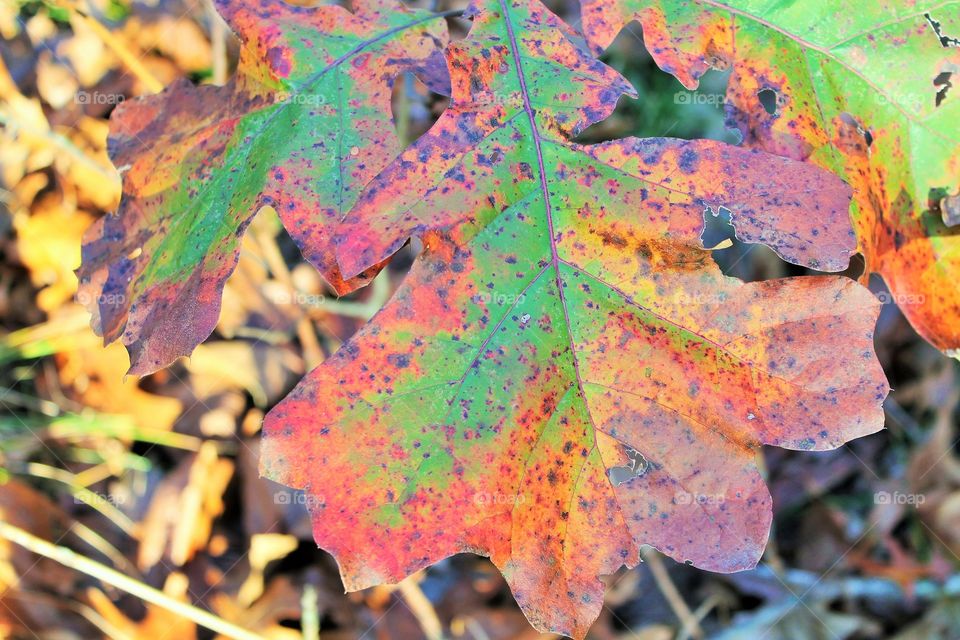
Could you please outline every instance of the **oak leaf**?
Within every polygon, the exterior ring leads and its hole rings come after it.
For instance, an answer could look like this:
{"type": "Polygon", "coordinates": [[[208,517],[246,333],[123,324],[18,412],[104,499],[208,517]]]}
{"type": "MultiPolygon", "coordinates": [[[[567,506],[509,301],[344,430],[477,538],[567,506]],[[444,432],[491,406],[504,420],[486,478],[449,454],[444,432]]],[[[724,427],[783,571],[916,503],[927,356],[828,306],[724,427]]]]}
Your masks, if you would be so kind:
{"type": "Polygon", "coordinates": [[[844,269],[856,244],[846,215],[851,191],[840,179],[812,165],[711,141],[629,138],[588,147],[571,138],[612,111],[619,97],[632,91],[623,79],[576,44],[572,33],[537,0],[481,0],[468,11],[475,24],[467,38],[447,48],[454,100],[436,125],[371,182],[335,234],[340,265],[347,277],[383,260],[415,234],[426,246],[391,302],[333,356],[310,374],[265,419],[261,466],[266,477],[306,490],[317,543],[335,555],[348,590],[396,581],[451,554],[466,551],[487,555],[501,569],[524,612],[538,629],[582,637],[603,606],[602,576],[638,562],[639,545],[650,544],[676,559],[718,572],[755,566],[768,536],[772,502],[755,460],[763,443],[797,449],[828,449],[881,428],[887,384],[871,345],[880,302],[855,281],[832,275],[746,283],[724,276],[700,241],[706,211],[726,208],[740,239],[768,244],[787,260],[828,270],[844,269]]]}
{"type": "Polygon", "coordinates": [[[843,177],[854,187],[853,223],[866,264],[865,278],[874,272],[881,274],[902,311],[921,336],[953,356],[960,347],[960,230],[944,223],[943,198],[960,188],[960,99],[950,91],[960,70],[960,2],[892,2],[851,4],[837,0],[797,3],[720,2],[713,0],[581,0],[584,34],[596,52],[602,51],[632,19],[641,22],[644,42],[657,64],[693,90],[702,74],[710,68],[732,69],[726,96],[727,125],[740,131],[746,145],[814,163],[843,177]],[[761,103],[764,92],[770,103],[761,103]]]}
{"type": "Polygon", "coordinates": [[[123,170],[123,199],[118,213],[101,219],[86,235],[81,269],[81,299],[89,300],[95,327],[108,343],[119,338],[131,352],[131,373],[148,374],[191,352],[215,328],[224,283],[237,264],[242,234],[259,207],[272,205],[305,256],[340,294],[361,286],[378,267],[346,280],[340,275],[329,244],[329,229],[351,205],[364,184],[401,150],[390,116],[390,84],[402,71],[417,71],[434,90],[448,92],[448,81],[441,52],[448,38],[443,15],[406,8],[390,0],[357,0],[352,13],[339,6],[298,7],[279,0],[236,2],[217,0],[218,9],[242,41],[238,74],[226,87],[196,86],[182,79],[161,94],[120,104],[111,119],[110,153],[115,164],[123,170]]]}

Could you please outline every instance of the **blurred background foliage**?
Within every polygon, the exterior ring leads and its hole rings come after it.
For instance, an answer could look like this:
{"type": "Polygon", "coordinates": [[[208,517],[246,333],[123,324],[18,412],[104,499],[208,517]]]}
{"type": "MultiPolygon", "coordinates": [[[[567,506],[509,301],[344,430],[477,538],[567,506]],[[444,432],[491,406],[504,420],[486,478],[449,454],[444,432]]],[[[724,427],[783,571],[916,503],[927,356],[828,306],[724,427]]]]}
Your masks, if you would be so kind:
{"type": "MultiPolygon", "coordinates": [[[[327,357],[381,306],[402,278],[417,250],[415,241],[372,286],[345,300],[335,300],[268,211],[261,212],[245,239],[240,265],[228,283],[217,331],[188,359],[144,379],[126,378],[127,355],[118,344],[103,348],[76,296],[81,236],[91,221],[116,209],[121,182],[105,151],[109,114],[119,100],[152,93],[180,76],[201,83],[225,83],[236,58],[236,43],[206,0],[0,0],[0,523],[77,554],[56,560],[33,552],[0,534],[0,637],[77,639],[98,637],[173,640],[220,637],[196,622],[198,611],[252,638],[470,638],[478,640],[535,637],[496,570],[484,558],[457,555],[400,584],[344,595],[334,561],[313,543],[303,496],[257,476],[260,419],[307,371],[327,357]],[[119,585],[96,567],[110,567],[130,580],[119,585]],[[163,606],[130,592],[142,589],[165,598],[163,606]]],[[[769,639],[960,638],[960,467],[955,454],[960,394],[957,365],[917,339],[894,305],[885,305],[877,334],[878,353],[895,390],[887,404],[887,430],[829,453],[765,452],[765,464],[777,511],[769,549],[757,570],[728,576],[704,573],[650,553],[642,566],[607,578],[606,606],[590,637],[653,640],[680,638],[769,639]]],[[[623,101],[611,118],[582,134],[587,142],[632,135],[737,140],[723,125],[724,74],[710,73],[693,93],[656,68],[645,53],[638,25],[628,27],[604,57],[633,82],[641,98],[623,101]]],[[[762,247],[741,244],[721,218],[707,220],[704,242],[727,273],[748,280],[803,274],[762,247]]],[[[394,82],[394,117],[398,132],[408,143],[430,126],[446,105],[411,75],[394,82]]],[[[574,2],[552,2],[550,6],[573,25],[579,20],[574,2]]],[[[454,37],[463,37],[468,23],[451,18],[454,37]]],[[[463,0],[439,1],[437,10],[460,8],[463,0]]],[[[855,259],[847,275],[858,277],[863,262],[855,259]]]]}

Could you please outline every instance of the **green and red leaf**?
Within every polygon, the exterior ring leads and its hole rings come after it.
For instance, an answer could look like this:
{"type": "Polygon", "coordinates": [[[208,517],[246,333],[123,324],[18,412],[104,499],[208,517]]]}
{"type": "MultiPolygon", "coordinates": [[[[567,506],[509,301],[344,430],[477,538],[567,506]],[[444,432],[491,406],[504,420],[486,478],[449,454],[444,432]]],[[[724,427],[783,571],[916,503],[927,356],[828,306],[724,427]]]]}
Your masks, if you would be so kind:
{"type": "Polygon", "coordinates": [[[908,319],[920,334],[937,347],[955,355],[960,342],[960,229],[945,224],[944,197],[960,190],[960,98],[950,90],[960,70],[960,2],[908,2],[897,0],[852,5],[837,0],[797,3],[701,0],[581,0],[584,33],[596,52],[603,50],[632,19],[641,22],[645,44],[659,66],[692,90],[705,70],[733,68],[727,92],[728,123],[740,131],[748,146],[815,163],[846,179],[854,188],[853,221],[868,273],[880,273],[908,319]],[[776,93],[776,104],[772,114],[764,107],[758,94],[766,89],[776,93]]]}
{"type": "Polygon", "coordinates": [[[840,179],[810,164],[710,141],[626,139],[588,147],[570,141],[580,129],[607,116],[630,86],[568,37],[569,31],[537,0],[481,0],[471,10],[475,25],[466,39],[447,48],[454,101],[434,127],[372,181],[336,233],[338,258],[347,277],[384,260],[413,234],[423,238],[425,249],[388,305],[335,355],[307,376],[265,419],[262,470],[272,479],[307,490],[317,543],[335,555],[349,590],[398,580],[448,555],[466,550],[490,556],[502,571],[528,618],[540,629],[582,637],[599,612],[604,594],[600,576],[637,563],[639,546],[648,543],[679,560],[719,572],[750,568],[761,555],[769,531],[771,499],[755,462],[761,445],[826,450],[881,428],[887,384],[871,345],[880,302],[856,282],[835,275],[746,283],[724,276],[700,241],[706,211],[727,208],[740,239],[768,244],[787,260],[832,271],[845,268],[856,244],[847,216],[850,190],[840,179]]]}
{"type": "Polygon", "coordinates": [[[304,255],[340,294],[365,284],[379,266],[343,279],[330,246],[330,229],[351,206],[364,185],[402,149],[391,120],[390,86],[395,75],[405,71],[417,72],[435,91],[448,92],[449,84],[441,52],[448,38],[443,16],[406,8],[389,0],[355,0],[353,14],[336,4],[306,9],[275,0],[240,3],[218,0],[218,9],[242,41],[241,58],[236,77],[225,87],[200,86],[179,80],[159,95],[119,105],[111,121],[110,151],[114,163],[123,170],[123,199],[118,212],[95,223],[86,237],[79,276],[97,328],[107,342],[121,339],[131,353],[131,373],[149,373],[192,351],[216,326],[223,286],[238,260],[241,237],[258,208],[272,205],[304,255]]]}

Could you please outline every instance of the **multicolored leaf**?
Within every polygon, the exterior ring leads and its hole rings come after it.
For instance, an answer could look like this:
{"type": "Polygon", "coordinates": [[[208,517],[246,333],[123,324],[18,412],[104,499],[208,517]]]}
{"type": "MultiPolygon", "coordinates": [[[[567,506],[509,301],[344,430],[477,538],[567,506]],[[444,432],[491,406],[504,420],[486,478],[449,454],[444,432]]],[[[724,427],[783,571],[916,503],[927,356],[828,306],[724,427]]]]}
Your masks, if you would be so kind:
{"type": "Polygon", "coordinates": [[[881,428],[887,384],[871,345],[879,303],[865,288],[843,277],[821,276],[745,284],[723,275],[699,240],[706,210],[726,208],[740,238],[768,244],[789,260],[826,269],[844,269],[856,245],[847,217],[850,190],[840,179],[812,165],[711,141],[626,139],[588,147],[571,142],[571,135],[610,112],[628,85],[569,39],[562,24],[537,0],[482,0],[471,11],[475,23],[467,39],[447,48],[454,101],[434,127],[371,182],[336,234],[340,264],[348,276],[378,262],[416,233],[426,246],[403,285],[376,318],[304,380],[265,420],[262,470],[269,478],[307,490],[317,542],[336,556],[348,590],[396,581],[450,554],[467,551],[488,555],[504,574],[524,612],[537,628],[582,637],[601,609],[604,588],[599,576],[636,563],[642,543],[709,570],[733,571],[754,566],[763,550],[771,519],[770,496],[755,462],[762,443],[797,449],[828,449],[881,428]]]}
{"type": "Polygon", "coordinates": [[[960,190],[960,98],[952,88],[960,71],[960,2],[911,2],[891,0],[853,5],[836,0],[796,3],[773,3],[750,0],[581,0],[584,33],[597,52],[605,48],[628,22],[639,19],[647,47],[660,67],[676,76],[687,88],[696,88],[699,77],[709,68],[733,68],[727,93],[728,124],[740,130],[747,145],[798,159],[806,159],[839,174],[854,187],[853,221],[868,273],[880,273],[908,319],[920,334],[937,347],[955,355],[960,344],[960,229],[950,226],[945,196],[960,190]],[[775,111],[768,112],[758,95],[766,89],[776,93],[775,111]]]}
{"type": "Polygon", "coordinates": [[[160,95],[119,105],[112,119],[111,157],[124,172],[124,193],[119,212],[98,222],[87,234],[80,276],[97,328],[107,342],[121,338],[131,353],[131,373],[147,374],[192,351],[215,328],[224,282],[236,266],[242,234],[259,207],[272,204],[304,255],[340,294],[364,284],[378,267],[350,279],[341,277],[329,243],[329,230],[350,207],[366,182],[399,153],[401,147],[391,122],[390,86],[396,74],[415,71],[436,91],[450,92],[442,51],[448,39],[443,15],[405,8],[392,0],[357,0],[352,13],[337,5],[305,8],[273,0],[240,3],[218,0],[218,9],[243,42],[237,75],[226,87],[194,86],[185,80],[175,83],[160,95]]]}

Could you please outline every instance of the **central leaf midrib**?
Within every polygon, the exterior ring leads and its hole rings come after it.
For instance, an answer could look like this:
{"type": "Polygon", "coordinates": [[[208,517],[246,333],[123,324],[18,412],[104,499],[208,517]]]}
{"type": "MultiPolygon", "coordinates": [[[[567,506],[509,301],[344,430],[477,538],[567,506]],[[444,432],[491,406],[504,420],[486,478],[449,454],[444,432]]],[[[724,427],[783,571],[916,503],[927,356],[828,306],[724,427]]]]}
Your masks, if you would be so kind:
{"type": "MultiPolygon", "coordinates": [[[[499,0],[504,19],[511,52],[514,57],[523,105],[529,119],[535,148],[547,222],[552,266],[566,330],[569,349],[575,376],[576,392],[584,406],[584,411],[590,426],[593,443],[590,454],[599,450],[597,431],[590,408],[586,400],[586,394],[579,367],[561,274],[561,261],[557,249],[551,201],[543,158],[542,141],[536,120],[536,114],[531,104],[521,59],[506,0],[499,0]]],[[[531,451],[531,455],[547,427],[549,421],[547,419],[531,451]]],[[[570,505],[576,495],[578,477],[571,491],[570,505]]],[[[607,483],[612,495],[619,505],[619,501],[607,476],[607,483]]],[[[513,513],[520,501],[516,499],[511,510],[511,522],[513,513]]],[[[521,478],[526,477],[526,464],[521,473],[521,478]]],[[[523,487],[517,486],[518,495],[523,487]]],[[[515,537],[511,536],[511,547],[515,537]]],[[[566,531],[565,527],[564,542],[565,547],[566,531]]]]}
{"type": "MultiPolygon", "coordinates": [[[[556,243],[555,230],[550,193],[547,180],[542,148],[542,140],[536,120],[536,113],[532,106],[523,69],[523,65],[506,0],[499,0],[503,14],[510,48],[516,64],[516,72],[520,87],[521,98],[530,123],[534,146],[536,154],[541,189],[543,194],[545,211],[548,226],[549,242],[551,253],[551,261],[566,328],[571,357],[574,368],[579,395],[586,402],[573,340],[573,334],[561,277],[560,260],[556,243]]],[[[589,406],[587,412],[589,416],[589,406]]]]}

